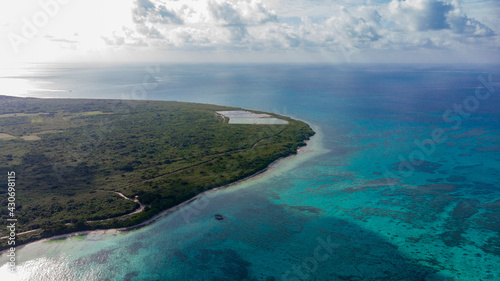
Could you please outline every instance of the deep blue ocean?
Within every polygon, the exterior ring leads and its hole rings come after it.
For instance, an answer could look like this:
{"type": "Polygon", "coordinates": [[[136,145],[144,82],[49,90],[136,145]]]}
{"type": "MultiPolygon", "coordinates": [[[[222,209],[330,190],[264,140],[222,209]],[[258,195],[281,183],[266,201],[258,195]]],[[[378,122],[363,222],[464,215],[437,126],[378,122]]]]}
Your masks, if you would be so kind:
{"type": "Polygon", "coordinates": [[[174,100],[235,106],[287,115],[308,122],[318,132],[299,154],[278,162],[262,175],[231,187],[215,191],[143,228],[125,233],[110,231],[33,244],[18,250],[17,275],[8,275],[5,255],[0,258],[0,280],[250,280],[254,281],[291,280],[500,280],[500,66],[352,65],[151,65],[86,66],[32,65],[14,75],[4,70],[0,79],[0,94],[39,97],[174,100]],[[214,220],[214,213],[226,217],[223,221],[214,220]],[[23,87],[1,87],[5,85],[23,85],[23,87]]]}

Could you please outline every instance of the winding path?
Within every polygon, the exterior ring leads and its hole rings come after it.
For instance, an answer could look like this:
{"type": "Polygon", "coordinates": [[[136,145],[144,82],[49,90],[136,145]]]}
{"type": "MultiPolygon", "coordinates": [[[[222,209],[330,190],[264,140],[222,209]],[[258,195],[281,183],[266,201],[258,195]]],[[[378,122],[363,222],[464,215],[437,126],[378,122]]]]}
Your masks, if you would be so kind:
{"type": "Polygon", "coordinates": [[[139,213],[143,211],[147,205],[141,203],[137,198],[133,199],[127,197],[123,194],[119,192],[113,191],[100,190],[100,191],[111,192],[115,193],[121,197],[125,199],[139,204],[140,205],[138,209],[131,213],[122,215],[120,216],[106,219],[96,220],[88,220],[87,223],[98,222],[121,218],[126,216],[130,216],[134,214],[139,213]]]}
{"type": "MultiPolygon", "coordinates": [[[[22,235],[30,233],[41,230],[41,228],[37,228],[39,229],[35,229],[19,233],[16,234],[16,236],[22,235]]],[[[2,239],[6,239],[10,237],[11,236],[2,236],[4,237],[0,237],[0,241],[2,239]]]]}
{"type": "MultiPolygon", "coordinates": [[[[123,194],[119,192],[113,191],[100,190],[100,191],[111,192],[115,193],[124,199],[138,203],[141,206],[134,211],[134,212],[116,217],[106,219],[98,220],[88,220],[85,222],[90,223],[104,221],[106,221],[123,217],[128,216],[139,213],[143,211],[147,205],[141,203],[137,198],[133,199],[127,197],[123,194]]],[[[34,232],[43,230],[40,228],[36,228],[38,229],[35,229],[15,234],[17,235],[15,236],[23,235],[34,232]]],[[[5,239],[7,239],[11,236],[2,236],[4,237],[0,237],[0,240],[5,239]]],[[[70,223],[65,224],[69,226],[70,223]]]]}

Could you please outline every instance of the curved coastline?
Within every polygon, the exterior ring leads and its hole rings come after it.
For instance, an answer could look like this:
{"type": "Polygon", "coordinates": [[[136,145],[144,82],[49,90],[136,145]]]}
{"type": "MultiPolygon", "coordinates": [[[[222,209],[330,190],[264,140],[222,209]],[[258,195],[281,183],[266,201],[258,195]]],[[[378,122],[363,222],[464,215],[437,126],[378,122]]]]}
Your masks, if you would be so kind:
{"type": "MultiPolygon", "coordinates": [[[[198,194],[192,198],[157,214],[150,218],[136,225],[122,228],[97,229],[93,230],[81,231],[58,235],[34,241],[21,245],[15,247],[17,251],[27,246],[43,242],[69,238],[77,236],[84,236],[95,233],[100,233],[104,234],[109,232],[113,233],[126,232],[142,228],[151,224],[163,217],[170,214],[210,193],[236,185],[246,181],[258,179],[262,176],[269,176],[273,174],[267,172],[286,161],[293,161],[292,165],[287,168],[281,169],[277,168],[276,172],[282,172],[296,166],[298,164],[308,160],[315,156],[328,152],[328,150],[323,147],[322,140],[323,136],[320,127],[294,117],[289,117],[305,123],[316,133],[309,139],[305,141],[306,145],[298,148],[296,154],[291,154],[285,157],[278,158],[261,171],[259,171],[252,175],[222,186],[213,188],[198,194]]],[[[8,248],[0,251],[0,257],[10,250],[8,248]]]]}

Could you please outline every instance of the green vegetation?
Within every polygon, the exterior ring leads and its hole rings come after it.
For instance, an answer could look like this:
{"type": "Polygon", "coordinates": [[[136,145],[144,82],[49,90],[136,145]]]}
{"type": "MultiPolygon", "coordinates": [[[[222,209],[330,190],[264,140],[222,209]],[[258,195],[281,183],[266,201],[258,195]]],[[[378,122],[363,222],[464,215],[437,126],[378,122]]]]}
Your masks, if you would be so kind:
{"type": "MultiPolygon", "coordinates": [[[[230,124],[214,112],[224,110],[241,110],[222,106],[178,102],[19,98],[0,96],[0,132],[4,137],[0,138],[0,174],[6,183],[8,171],[16,171],[16,201],[17,233],[38,229],[28,234],[17,236],[17,244],[59,234],[82,230],[123,227],[135,225],[206,190],[227,184],[249,176],[265,168],[276,159],[292,154],[314,133],[307,124],[287,117],[272,115],[288,121],[289,125],[244,125],[230,124]],[[138,203],[121,197],[116,191],[132,199],[136,198],[147,207],[143,211],[129,215],[140,207],[138,203]]],[[[7,236],[7,189],[5,185],[0,191],[0,204],[3,209],[0,221],[0,236],[7,236]]],[[[6,239],[1,239],[0,246],[6,248],[6,239]]]]}

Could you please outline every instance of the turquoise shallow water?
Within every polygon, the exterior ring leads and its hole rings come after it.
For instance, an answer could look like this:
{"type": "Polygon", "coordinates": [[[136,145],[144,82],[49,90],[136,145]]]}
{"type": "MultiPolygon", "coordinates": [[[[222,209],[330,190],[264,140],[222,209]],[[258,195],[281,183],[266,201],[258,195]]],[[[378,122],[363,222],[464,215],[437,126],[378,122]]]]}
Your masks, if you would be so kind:
{"type": "MultiPolygon", "coordinates": [[[[310,66],[159,66],[157,87],[146,94],[148,99],[193,101],[238,106],[289,115],[312,123],[319,133],[299,155],[279,162],[261,176],[228,188],[212,192],[147,227],[127,233],[99,232],[84,236],[34,244],[18,250],[17,275],[8,275],[5,256],[0,257],[0,274],[13,280],[323,280],[500,280],[500,89],[483,99],[473,98],[481,77],[498,81],[499,67],[457,67],[453,69],[434,67],[358,66],[354,67],[310,66]],[[446,114],[447,110],[454,110],[462,104],[463,114],[446,114]],[[438,142],[429,142],[436,131],[442,132],[438,142]],[[215,219],[215,213],[226,217],[221,222],[215,219]]],[[[73,73],[82,73],[79,81],[73,81],[67,74],[50,72],[50,77],[40,72],[38,80],[53,79],[54,84],[73,91],[63,96],[100,97],[119,98],[130,91],[130,83],[139,83],[147,72],[143,66],[116,69],[106,68],[90,75],[86,69],[73,69],[73,73]],[[125,86],[118,77],[129,81],[125,86]]],[[[479,93],[488,93],[482,85],[479,93]]]]}

